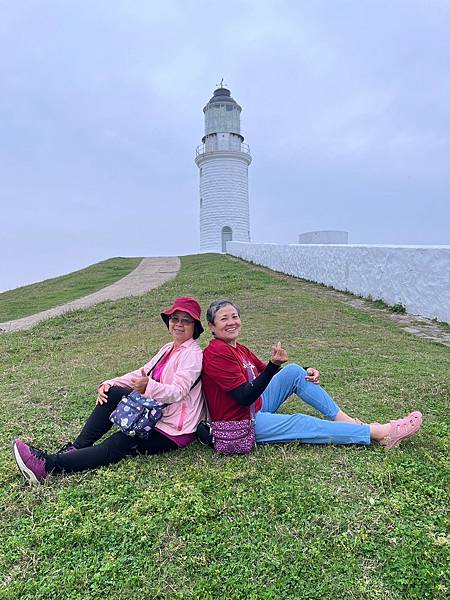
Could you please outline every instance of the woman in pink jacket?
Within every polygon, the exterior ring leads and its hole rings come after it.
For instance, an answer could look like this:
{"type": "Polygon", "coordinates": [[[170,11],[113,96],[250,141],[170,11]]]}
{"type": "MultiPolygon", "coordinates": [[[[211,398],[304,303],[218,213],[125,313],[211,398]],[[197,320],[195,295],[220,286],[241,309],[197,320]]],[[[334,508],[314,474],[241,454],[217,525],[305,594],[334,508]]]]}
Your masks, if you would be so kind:
{"type": "Polygon", "coordinates": [[[204,416],[204,404],[199,378],[202,367],[202,351],[196,339],[204,331],[200,321],[201,309],[195,298],[181,297],[175,300],[172,306],[160,314],[172,338],[171,342],[163,346],[158,353],[141,368],[122,376],[106,380],[99,386],[96,406],[75,441],[68,444],[56,454],[50,454],[28,445],[18,438],[13,444],[13,452],[19,468],[26,479],[31,483],[37,484],[43,481],[49,474],[65,472],[76,472],[116,463],[128,455],[161,453],[189,445],[194,439],[197,425],[204,416]],[[112,427],[109,417],[123,396],[135,390],[145,396],[169,405],[163,409],[163,416],[147,439],[137,439],[118,431],[94,446],[112,427]]]}

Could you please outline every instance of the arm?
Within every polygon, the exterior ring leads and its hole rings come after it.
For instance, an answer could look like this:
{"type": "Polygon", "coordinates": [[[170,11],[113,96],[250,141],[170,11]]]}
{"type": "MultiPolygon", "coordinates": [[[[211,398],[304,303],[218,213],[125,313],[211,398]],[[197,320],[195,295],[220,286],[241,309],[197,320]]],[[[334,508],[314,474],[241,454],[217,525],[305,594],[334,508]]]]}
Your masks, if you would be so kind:
{"type": "Polygon", "coordinates": [[[145,366],[143,368],[136,370],[122,376],[105,381],[100,384],[97,389],[98,393],[96,401],[96,404],[100,404],[107,403],[108,399],[108,390],[114,385],[118,385],[132,389],[135,389],[142,393],[145,388],[136,384],[138,376],[141,381],[148,380],[148,377],[143,377],[145,366]]]}
{"type": "Polygon", "coordinates": [[[120,376],[103,381],[98,387],[97,404],[102,404],[107,402],[107,393],[112,386],[117,385],[134,389],[143,394],[149,377],[146,375],[151,369],[166,352],[170,348],[171,344],[167,344],[161,348],[159,352],[154,356],[142,367],[133,371],[120,376]]]}
{"type": "Polygon", "coordinates": [[[266,368],[252,381],[241,385],[229,391],[230,396],[238,403],[245,406],[249,406],[263,393],[273,376],[279,371],[282,364],[288,360],[287,352],[282,347],[280,341],[277,344],[272,347],[272,354],[269,362],[266,368]]]}
{"type": "Polygon", "coordinates": [[[146,374],[149,370],[148,366],[151,361],[142,367],[130,372],[120,376],[106,380],[101,385],[108,384],[111,386],[116,385],[128,387],[133,388],[132,380],[138,377],[141,377],[143,370],[146,374]]]}
{"type": "MultiPolygon", "coordinates": [[[[310,367],[303,367],[307,373],[305,377],[306,380],[311,382],[315,384],[320,384],[320,374],[318,370],[314,368],[310,367]]],[[[254,363],[260,373],[266,366],[266,364],[259,360],[258,357],[254,356],[254,363]]]]}
{"type": "Polygon", "coordinates": [[[273,376],[280,370],[280,366],[269,361],[266,368],[252,381],[241,385],[229,391],[229,395],[239,404],[245,406],[250,406],[265,390],[273,376]]]}

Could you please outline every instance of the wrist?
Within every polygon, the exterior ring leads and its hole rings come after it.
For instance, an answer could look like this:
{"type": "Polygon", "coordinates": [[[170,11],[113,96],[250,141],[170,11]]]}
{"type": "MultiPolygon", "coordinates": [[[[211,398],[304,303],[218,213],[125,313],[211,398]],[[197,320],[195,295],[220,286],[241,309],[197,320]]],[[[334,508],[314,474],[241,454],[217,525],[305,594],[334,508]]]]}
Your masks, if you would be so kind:
{"type": "Polygon", "coordinates": [[[283,363],[280,363],[273,359],[270,359],[269,361],[269,365],[273,365],[277,369],[279,369],[283,363]]]}

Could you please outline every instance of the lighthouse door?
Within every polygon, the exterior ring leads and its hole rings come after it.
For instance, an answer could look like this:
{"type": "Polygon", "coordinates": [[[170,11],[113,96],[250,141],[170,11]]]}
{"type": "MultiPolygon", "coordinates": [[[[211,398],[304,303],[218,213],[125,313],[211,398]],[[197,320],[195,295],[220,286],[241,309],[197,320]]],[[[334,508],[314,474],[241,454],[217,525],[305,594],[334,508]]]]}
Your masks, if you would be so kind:
{"type": "Polygon", "coordinates": [[[230,227],[226,226],[222,228],[222,252],[226,252],[226,244],[227,242],[232,240],[232,230],[230,227]]]}

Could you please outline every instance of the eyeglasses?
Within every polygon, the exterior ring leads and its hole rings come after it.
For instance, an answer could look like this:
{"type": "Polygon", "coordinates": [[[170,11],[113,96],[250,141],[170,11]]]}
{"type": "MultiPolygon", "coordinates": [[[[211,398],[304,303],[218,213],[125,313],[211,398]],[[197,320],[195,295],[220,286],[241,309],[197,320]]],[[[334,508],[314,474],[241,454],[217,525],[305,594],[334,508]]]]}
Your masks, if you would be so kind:
{"type": "Polygon", "coordinates": [[[190,325],[194,323],[194,321],[195,320],[184,317],[179,318],[181,317],[170,315],[169,318],[174,324],[178,324],[180,323],[183,325],[190,325]]]}

